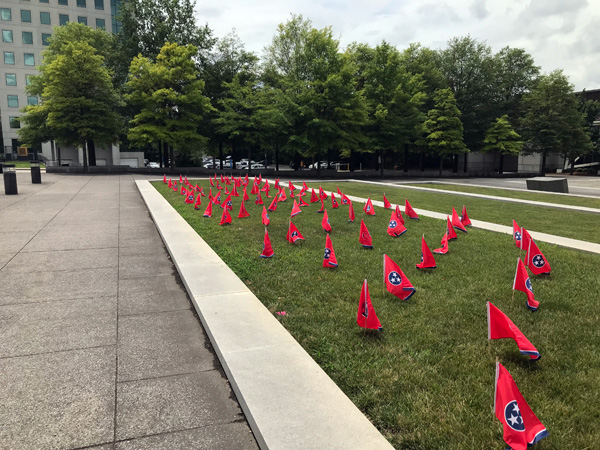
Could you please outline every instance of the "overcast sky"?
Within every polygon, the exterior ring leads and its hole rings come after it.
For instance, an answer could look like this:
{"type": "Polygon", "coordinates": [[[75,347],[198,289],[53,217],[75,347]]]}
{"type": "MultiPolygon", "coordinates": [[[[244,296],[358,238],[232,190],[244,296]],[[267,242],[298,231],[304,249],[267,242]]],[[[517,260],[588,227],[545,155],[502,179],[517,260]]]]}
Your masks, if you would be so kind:
{"type": "Polygon", "coordinates": [[[222,37],[234,28],[248,50],[262,56],[263,48],[270,44],[278,24],[287,21],[292,13],[311,19],[315,28],[331,26],[343,47],[354,41],[376,45],[384,39],[402,50],[414,41],[434,49],[444,48],[449,38],[468,35],[487,42],[494,52],[506,46],[523,48],[534,57],[536,63],[545,73],[561,67],[577,89],[600,89],[600,0],[465,0],[433,1],[423,0],[367,1],[347,0],[227,0],[215,1],[197,0],[196,10],[199,23],[207,23],[217,37],[222,37]]]}

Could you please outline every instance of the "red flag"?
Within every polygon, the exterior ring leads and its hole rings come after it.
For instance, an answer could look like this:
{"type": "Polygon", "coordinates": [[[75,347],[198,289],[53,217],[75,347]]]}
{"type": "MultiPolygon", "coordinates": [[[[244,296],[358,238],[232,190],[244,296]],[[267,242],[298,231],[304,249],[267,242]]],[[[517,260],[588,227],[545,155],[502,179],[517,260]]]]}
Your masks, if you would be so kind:
{"type": "Polygon", "coordinates": [[[268,208],[268,211],[275,211],[277,208],[278,203],[277,199],[277,195],[276,197],[275,195],[271,203],[268,208]]]}
{"type": "Polygon", "coordinates": [[[170,178],[168,181],[168,187],[171,188],[173,187],[172,181],[170,178]]]}
{"type": "Polygon", "coordinates": [[[354,222],[355,218],[355,216],[352,202],[350,202],[349,205],[349,222],[354,222]]]}
{"type": "Polygon", "coordinates": [[[194,202],[194,207],[197,211],[201,205],[201,194],[199,193],[198,192],[195,203],[194,202]]]}
{"type": "Polygon", "coordinates": [[[164,174],[163,177],[163,183],[167,184],[165,183],[167,183],[166,174],[164,174]]]}
{"type": "Polygon", "coordinates": [[[527,294],[527,306],[531,311],[536,311],[539,305],[539,302],[535,300],[532,285],[526,268],[520,258],[518,258],[516,271],[513,286],[513,290],[519,290],[527,294]]]}
{"type": "Polygon", "coordinates": [[[391,214],[390,220],[388,225],[387,232],[390,236],[397,237],[405,233],[407,230],[400,222],[397,217],[395,212],[393,211],[391,214]]]}
{"type": "Polygon", "coordinates": [[[404,212],[409,218],[414,219],[419,219],[419,217],[412,207],[408,200],[406,198],[405,200],[405,210],[404,212]]]}
{"type": "Polygon", "coordinates": [[[521,242],[521,249],[526,251],[529,247],[530,241],[531,241],[531,237],[528,231],[523,227],[522,226],[521,235],[522,233],[521,242]]]}
{"type": "Polygon", "coordinates": [[[183,181],[182,176],[180,173],[179,183],[181,184],[183,181]]]}
{"type": "Polygon", "coordinates": [[[243,195],[243,201],[248,201],[249,199],[249,197],[247,193],[247,188],[248,187],[244,186],[243,195]]]}
{"type": "Polygon", "coordinates": [[[457,229],[464,232],[464,233],[468,233],[466,229],[461,222],[461,221],[454,207],[452,209],[452,225],[457,229]]]}
{"type": "Polygon", "coordinates": [[[338,267],[338,264],[329,234],[326,234],[326,243],[323,262],[323,267],[338,267]]]}
{"type": "Polygon", "coordinates": [[[319,188],[319,197],[322,201],[327,199],[328,197],[328,196],[325,192],[321,186],[319,188]]]}
{"type": "Polygon", "coordinates": [[[211,201],[209,201],[206,209],[203,215],[205,217],[212,217],[212,208],[213,202],[211,201]]]}
{"type": "Polygon", "coordinates": [[[299,197],[300,199],[299,206],[309,206],[311,205],[307,203],[300,197],[299,197]]]}
{"type": "Polygon", "coordinates": [[[289,217],[293,217],[298,214],[302,212],[296,201],[297,200],[294,200],[293,207],[291,212],[291,216],[289,217]]]}
{"type": "Polygon", "coordinates": [[[328,217],[328,215],[326,209],[324,210],[324,214],[321,225],[323,229],[328,233],[330,233],[332,230],[328,217]]]}
{"type": "Polygon", "coordinates": [[[466,207],[467,206],[463,205],[462,212],[460,218],[461,224],[462,222],[463,226],[471,226],[471,222],[469,218],[467,212],[466,207]]]}
{"type": "Polygon", "coordinates": [[[293,182],[289,181],[288,184],[290,192],[292,192],[297,188],[291,183],[293,182]]]}
{"type": "Polygon", "coordinates": [[[316,212],[320,213],[323,213],[325,209],[323,201],[321,199],[321,206],[319,210],[316,212]]]}
{"type": "Polygon", "coordinates": [[[448,240],[452,240],[457,239],[457,235],[455,230],[451,223],[450,218],[447,214],[447,238],[448,240]]]}
{"type": "Polygon", "coordinates": [[[432,253],[440,254],[444,254],[448,253],[449,249],[448,244],[448,232],[446,231],[442,239],[441,244],[441,248],[434,249],[432,253]]]}
{"type": "Polygon", "coordinates": [[[303,181],[303,185],[302,190],[304,191],[308,190],[308,188],[305,182],[306,181],[303,181]]]}
{"type": "Polygon", "coordinates": [[[246,209],[245,207],[244,200],[242,200],[239,213],[238,216],[238,218],[242,218],[249,217],[250,215],[246,209]]]}
{"type": "Polygon", "coordinates": [[[389,202],[384,193],[383,196],[384,205],[384,209],[391,209],[392,207],[391,203],[389,202]]]}
{"type": "Polygon", "coordinates": [[[488,300],[487,305],[488,331],[488,340],[509,338],[515,341],[521,353],[525,355],[529,355],[531,359],[536,360],[540,358],[539,352],[509,318],[498,308],[490,302],[488,300]]]}
{"type": "Polygon", "coordinates": [[[223,211],[220,223],[218,224],[220,225],[231,224],[231,216],[230,216],[228,208],[223,208],[223,211]]]}
{"type": "Polygon", "coordinates": [[[338,195],[342,196],[343,195],[338,186],[336,186],[337,191],[338,195]]]}
{"type": "Polygon", "coordinates": [[[273,248],[272,248],[268,232],[266,228],[265,229],[265,234],[264,239],[263,250],[260,256],[260,257],[265,258],[269,258],[273,256],[274,254],[273,248]]]}
{"type": "Polygon", "coordinates": [[[416,263],[416,267],[420,269],[432,268],[436,268],[436,263],[434,257],[429,248],[425,240],[423,234],[422,240],[421,263],[417,264],[416,263]]]}
{"type": "Polygon", "coordinates": [[[261,189],[262,192],[266,192],[268,195],[268,193],[270,190],[270,185],[268,180],[265,180],[265,182],[262,188],[261,189]]]}
{"type": "Polygon", "coordinates": [[[342,192],[341,196],[341,200],[342,204],[347,205],[349,205],[351,202],[349,198],[344,194],[342,192]]]}
{"type": "Polygon", "coordinates": [[[336,200],[334,193],[332,192],[331,196],[332,208],[334,209],[339,208],[339,206],[336,200]]]}
{"type": "Polygon", "coordinates": [[[263,204],[262,219],[262,223],[266,228],[270,223],[270,219],[268,215],[268,213],[266,209],[263,204]]]}
{"type": "Polygon", "coordinates": [[[264,205],[264,203],[262,199],[262,195],[259,191],[258,193],[255,202],[256,205],[264,205]]]}
{"type": "Polygon", "coordinates": [[[380,331],[383,329],[372,305],[368,288],[367,280],[365,279],[362,287],[357,316],[357,324],[363,328],[370,329],[376,329],[380,331]]]}
{"type": "Polygon", "coordinates": [[[221,182],[222,183],[224,183],[224,178],[222,173],[220,174],[221,182]]]}
{"type": "Polygon", "coordinates": [[[227,196],[228,194],[229,196],[230,192],[227,188],[228,187],[225,187],[224,192],[227,196]]]}
{"type": "Polygon", "coordinates": [[[235,183],[232,189],[231,194],[236,197],[239,197],[239,193],[237,191],[237,187],[235,183]]]}
{"type": "Polygon", "coordinates": [[[210,185],[213,186],[214,186],[213,178],[211,177],[209,177],[210,185]]]}
{"type": "Polygon", "coordinates": [[[286,195],[285,190],[283,187],[279,192],[278,198],[278,202],[280,201],[282,202],[287,200],[287,196],[286,195]]]}
{"type": "Polygon", "coordinates": [[[233,208],[231,196],[231,194],[230,193],[226,199],[225,199],[221,205],[221,208],[224,208],[228,210],[232,210],[233,208]]]}
{"type": "Polygon", "coordinates": [[[384,278],[387,290],[394,295],[402,300],[407,300],[415,293],[415,289],[399,267],[388,255],[384,254],[384,260],[383,264],[384,278]]]}
{"type": "Polygon", "coordinates": [[[311,189],[311,197],[310,202],[313,203],[319,201],[319,197],[316,194],[314,190],[315,189],[311,189]]]}
{"type": "Polygon", "coordinates": [[[363,246],[365,248],[373,248],[371,235],[370,234],[365,224],[363,219],[361,219],[360,234],[359,241],[363,246]]]}
{"type": "Polygon", "coordinates": [[[275,188],[279,190],[280,190],[280,182],[279,178],[276,178],[274,185],[275,188]]]}
{"type": "Polygon", "coordinates": [[[195,200],[194,196],[194,192],[190,190],[191,191],[187,191],[187,193],[185,201],[186,204],[193,204],[195,200]]]}
{"type": "Polygon", "coordinates": [[[176,182],[174,182],[172,186],[173,188],[173,192],[177,192],[178,190],[178,186],[176,182]]]}
{"type": "Polygon", "coordinates": [[[538,275],[544,273],[550,273],[551,269],[550,265],[547,260],[534,241],[530,236],[528,250],[526,256],[526,260],[525,264],[531,271],[534,275],[538,275]]]}
{"type": "Polygon", "coordinates": [[[206,197],[206,193],[205,195],[202,185],[200,188],[200,193],[202,197],[206,197]]]}
{"type": "Polygon", "coordinates": [[[369,197],[363,208],[363,211],[368,215],[375,215],[375,211],[373,206],[370,197],[369,197]]]}
{"type": "Polygon", "coordinates": [[[288,232],[286,238],[290,243],[294,244],[299,240],[304,240],[304,238],[294,224],[290,221],[288,232]]]}
{"type": "Polygon", "coordinates": [[[515,244],[517,248],[521,248],[521,241],[522,239],[521,230],[516,221],[513,218],[513,237],[515,244]]]}
{"type": "Polygon", "coordinates": [[[404,221],[402,213],[398,204],[397,204],[395,209],[396,213],[396,216],[399,222],[403,225],[405,225],[405,221],[404,221]]]}
{"type": "Polygon", "coordinates": [[[494,410],[496,416],[503,426],[503,439],[509,445],[512,450],[526,450],[529,446],[533,445],[548,435],[546,428],[535,415],[527,403],[518,389],[516,384],[510,374],[502,364],[496,362],[496,370],[494,404],[494,410]]]}
{"type": "Polygon", "coordinates": [[[259,189],[257,184],[255,183],[253,183],[250,194],[253,195],[259,194],[259,189]]]}
{"type": "Polygon", "coordinates": [[[182,195],[186,195],[187,190],[185,189],[184,184],[180,184],[180,194],[182,195]]]}
{"type": "Polygon", "coordinates": [[[221,203],[221,193],[219,190],[217,194],[214,198],[213,196],[213,203],[217,205],[220,205],[221,203]]]}

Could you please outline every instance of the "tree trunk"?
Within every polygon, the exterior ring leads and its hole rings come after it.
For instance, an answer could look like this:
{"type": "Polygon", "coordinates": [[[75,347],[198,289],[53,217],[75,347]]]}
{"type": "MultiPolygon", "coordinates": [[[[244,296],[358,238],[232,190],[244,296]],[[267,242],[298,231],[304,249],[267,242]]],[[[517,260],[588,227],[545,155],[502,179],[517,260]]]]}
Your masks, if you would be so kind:
{"type": "Polygon", "coordinates": [[[408,161],[409,145],[407,144],[405,144],[404,149],[404,153],[403,170],[406,174],[408,171],[408,161]]]}
{"type": "Polygon", "coordinates": [[[85,141],[82,145],[83,164],[84,169],[84,173],[87,173],[88,171],[88,167],[87,150],[85,141]]]}
{"type": "Polygon", "coordinates": [[[542,163],[541,172],[541,176],[545,176],[546,166],[546,160],[547,152],[545,148],[543,151],[542,163]]]}
{"type": "Polygon", "coordinates": [[[57,145],[57,155],[58,163],[59,167],[60,167],[62,163],[61,160],[61,150],[60,146],[57,145]]]}
{"type": "Polygon", "coordinates": [[[278,174],[279,171],[279,150],[278,145],[276,142],[275,149],[275,169],[278,174]]]}
{"type": "Polygon", "coordinates": [[[158,151],[159,167],[162,168],[163,168],[164,164],[163,166],[162,149],[162,143],[160,140],[158,143],[158,151]]]}
{"type": "Polygon", "coordinates": [[[468,163],[467,165],[468,158],[467,160],[468,154],[466,151],[464,154],[464,163],[463,172],[466,173],[467,173],[468,169],[468,163]]]}
{"type": "Polygon", "coordinates": [[[168,148],[168,144],[165,142],[162,143],[163,149],[163,156],[165,163],[165,167],[171,168],[172,166],[172,161],[170,161],[169,157],[168,148]]]}
{"type": "Polygon", "coordinates": [[[574,171],[575,158],[570,158],[570,175],[573,175],[574,171]]]}
{"type": "Polygon", "coordinates": [[[500,153],[499,158],[499,173],[500,175],[503,174],[503,170],[504,154],[502,153],[500,153]]]}
{"type": "Polygon", "coordinates": [[[354,172],[355,168],[354,169],[355,161],[355,156],[353,151],[351,150],[350,149],[349,164],[349,172],[354,172]]]}
{"type": "Polygon", "coordinates": [[[174,150],[173,146],[169,145],[168,146],[170,158],[170,166],[173,170],[174,169],[176,165],[175,166],[174,154],[174,150]]]}
{"type": "Polygon", "coordinates": [[[422,152],[420,152],[419,160],[420,170],[422,172],[424,172],[424,153],[422,152]]]}
{"type": "Polygon", "coordinates": [[[456,154],[452,155],[452,173],[458,173],[458,156],[459,155],[456,154]]]}
{"type": "Polygon", "coordinates": [[[250,145],[248,148],[248,175],[251,175],[252,171],[251,165],[252,157],[252,149],[250,145]]]}
{"type": "Polygon", "coordinates": [[[88,151],[89,166],[96,166],[96,158],[95,145],[94,141],[90,139],[90,140],[87,141],[88,151]]]}
{"type": "Polygon", "coordinates": [[[442,176],[443,164],[444,157],[442,154],[440,157],[439,171],[439,175],[440,177],[442,176]]]}
{"type": "Polygon", "coordinates": [[[55,141],[53,140],[50,141],[51,145],[51,155],[52,161],[55,161],[55,141]]]}
{"type": "Polygon", "coordinates": [[[317,178],[321,177],[320,176],[321,171],[320,164],[320,155],[318,152],[315,156],[316,160],[317,170],[317,178]]]}
{"type": "Polygon", "coordinates": [[[220,161],[219,165],[221,172],[223,169],[223,146],[222,142],[219,142],[219,157],[220,161]]]}
{"type": "Polygon", "coordinates": [[[384,178],[384,149],[381,149],[379,157],[380,159],[380,174],[381,178],[384,178]]]}

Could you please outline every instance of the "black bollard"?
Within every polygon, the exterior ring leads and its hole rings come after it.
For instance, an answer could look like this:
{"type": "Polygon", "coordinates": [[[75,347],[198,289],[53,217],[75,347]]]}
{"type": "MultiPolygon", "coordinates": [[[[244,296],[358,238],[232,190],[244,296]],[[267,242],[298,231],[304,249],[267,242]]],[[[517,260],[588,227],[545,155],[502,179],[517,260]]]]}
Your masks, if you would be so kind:
{"type": "Polygon", "coordinates": [[[15,165],[11,164],[5,164],[3,168],[3,174],[5,191],[5,195],[18,195],[17,184],[17,179],[16,174],[15,165]]]}
{"type": "Polygon", "coordinates": [[[40,163],[39,161],[32,161],[30,162],[31,170],[31,176],[32,184],[41,184],[41,180],[40,163]]]}

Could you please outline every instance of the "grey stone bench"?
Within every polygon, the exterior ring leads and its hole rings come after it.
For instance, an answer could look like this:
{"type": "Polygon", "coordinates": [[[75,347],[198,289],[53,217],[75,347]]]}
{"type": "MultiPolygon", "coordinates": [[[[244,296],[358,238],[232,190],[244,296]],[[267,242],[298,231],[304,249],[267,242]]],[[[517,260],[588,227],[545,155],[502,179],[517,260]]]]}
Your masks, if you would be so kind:
{"type": "Polygon", "coordinates": [[[545,191],[550,192],[568,193],[568,184],[566,178],[542,177],[534,177],[526,180],[527,188],[529,190],[545,191]]]}

